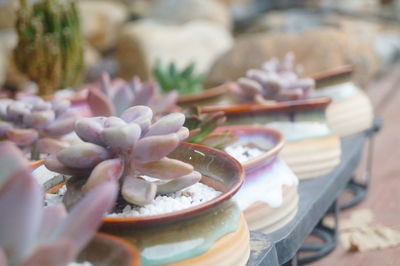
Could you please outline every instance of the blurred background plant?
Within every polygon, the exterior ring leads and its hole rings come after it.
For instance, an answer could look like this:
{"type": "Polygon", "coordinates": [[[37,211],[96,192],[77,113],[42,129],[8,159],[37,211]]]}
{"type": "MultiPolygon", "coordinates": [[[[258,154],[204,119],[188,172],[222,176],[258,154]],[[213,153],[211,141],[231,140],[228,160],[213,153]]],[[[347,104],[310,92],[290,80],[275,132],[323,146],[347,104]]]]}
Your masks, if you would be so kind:
{"type": "Polygon", "coordinates": [[[157,60],[154,69],[153,73],[156,80],[164,93],[168,93],[174,90],[178,91],[179,95],[183,95],[199,93],[203,90],[203,84],[204,76],[200,74],[195,74],[195,63],[192,63],[181,70],[177,69],[175,62],[170,62],[168,66],[163,66],[160,60],[157,60]]]}
{"type": "Polygon", "coordinates": [[[27,0],[20,0],[20,8],[17,14],[16,28],[18,35],[18,43],[14,52],[15,62],[18,69],[38,85],[40,95],[51,95],[57,90],[69,87],[77,86],[81,83],[83,75],[83,39],[81,31],[80,21],[75,1],[46,0],[38,1],[30,5],[27,0]]]}

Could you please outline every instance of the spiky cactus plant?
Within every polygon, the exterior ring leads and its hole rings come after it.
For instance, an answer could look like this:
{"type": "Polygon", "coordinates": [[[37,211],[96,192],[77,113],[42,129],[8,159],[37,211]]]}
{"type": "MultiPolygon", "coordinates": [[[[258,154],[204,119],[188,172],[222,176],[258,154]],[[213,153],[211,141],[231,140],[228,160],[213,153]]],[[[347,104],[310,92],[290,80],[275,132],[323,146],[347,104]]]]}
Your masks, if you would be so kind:
{"type": "Polygon", "coordinates": [[[46,102],[40,98],[35,96],[29,96],[20,100],[0,99],[0,140],[7,139],[15,143],[22,148],[31,152],[31,160],[38,160],[40,153],[51,153],[65,147],[67,144],[59,140],[60,137],[73,131],[73,126],[77,117],[76,113],[70,109],[70,102],[66,100],[55,100],[51,102],[46,102]]]}
{"type": "Polygon", "coordinates": [[[37,83],[40,95],[51,95],[55,91],[59,89],[77,85],[81,82],[83,71],[83,41],[81,31],[79,18],[75,1],[71,0],[66,1],[60,0],[40,0],[31,5],[29,5],[27,0],[20,0],[20,8],[18,12],[16,25],[19,41],[14,53],[15,60],[17,67],[33,81],[37,83]]]}
{"type": "Polygon", "coordinates": [[[292,53],[288,53],[282,61],[274,58],[264,64],[261,69],[251,69],[247,72],[245,77],[238,79],[238,83],[240,87],[239,94],[247,100],[252,102],[265,103],[271,100],[281,101],[285,101],[303,99],[307,98],[312,90],[315,86],[315,81],[310,78],[300,78],[301,70],[298,66],[295,66],[295,58],[292,53]]]}
{"type": "Polygon", "coordinates": [[[89,90],[87,101],[93,115],[98,116],[119,116],[127,109],[134,106],[141,105],[149,106],[153,111],[155,115],[161,115],[165,113],[177,110],[179,108],[176,104],[178,94],[175,90],[163,95],[161,94],[160,89],[154,82],[141,82],[140,77],[134,77],[130,83],[122,79],[111,80],[108,73],[103,73],[100,82],[100,90],[95,88],[89,90]]]}
{"type": "Polygon", "coordinates": [[[69,262],[73,262],[80,251],[94,235],[101,224],[104,213],[110,210],[114,203],[116,198],[118,186],[115,181],[110,181],[97,187],[92,191],[68,213],[62,204],[44,208],[42,188],[32,175],[32,170],[27,167],[27,163],[20,151],[10,142],[0,142],[0,191],[0,210],[1,214],[0,225],[0,265],[68,265],[69,262]]]}
{"type": "Polygon", "coordinates": [[[180,95],[194,94],[203,91],[203,84],[204,76],[200,74],[195,74],[195,64],[193,63],[181,70],[178,70],[174,62],[171,62],[166,68],[161,64],[160,60],[157,60],[153,73],[156,80],[162,89],[165,94],[174,90],[177,90],[180,95]]]}
{"type": "Polygon", "coordinates": [[[153,114],[152,110],[146,106],[134,106],[122,113],[121,118],[115,117],[104,117],[82,118],[77,121],[75,127],[75,132],[85,143],[69,147],[47,158],[44,162],[48,169],[60,173],[74,176],[74,179],[84,179],[82,190],[87,191],[108,180],[119,180],[121,184],[121,195],[127,202],[141,206],[152,202],[157,193],[164,194],[177,191],[198,182],[201,178],[201,174],[194,170],[192,165],[167,157],[189,134],[188,128],[182,127],[185,119],[184,115],[180,113],[172,113],[159,119],[156,123],[151,123],[153,114]]]}

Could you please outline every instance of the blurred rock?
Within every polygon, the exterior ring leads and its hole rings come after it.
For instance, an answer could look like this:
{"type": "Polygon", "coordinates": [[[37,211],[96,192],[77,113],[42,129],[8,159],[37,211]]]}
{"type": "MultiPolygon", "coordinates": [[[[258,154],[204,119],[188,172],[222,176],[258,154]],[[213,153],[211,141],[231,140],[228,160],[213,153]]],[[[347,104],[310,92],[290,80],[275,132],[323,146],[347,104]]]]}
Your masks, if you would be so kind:
{"type": "Polygon", "coordinates": [[[149,79],[155,62],[158,58],[164,63],[175,62],[178,68],[182,68],[195,61],[197,72],[202,73],[207,72],[216,58],[231,48],[233,40],[230,34],[226,28],[215,23],[204,21],[191,21],[180,26],[164,25],[153,22],[149,20],[141,20],[141,21],[129,23],[125,25],[118,40],[117,49],[117,58],[120,68],[120,75],[124,78],[130,78],[134,75],[138,75],[143,79],[149,79]]]}
{"type": "Polygon", "coordinates": [[[1,30],[0,33],[0,85],[1,87],[4,83],[6,79],[7,73],[9,66],[9,60],[12,54],[12,51],[16,45],[17,41],[17,35],[15,31],[13,30],[1,30]]]}
{"type": "Polygon", "coordinates": [[[222,25],[227,28],[231,28],[231,20],[228,8],[217,1],[211,0],[153,0],[153,4],[145,18],[159,21],[160,23],[173,24],[182,24],[194,20],[200,20],[198,19],[214,22],[222,25]]]}
{"type": "Polygon", "coordinates": [[[115,46],[118,32],[122,25],[126,20],[128,16],[127,8],[122,4],[117,2],[101,1],[78,1],[82,21],[83,33],[85,37],[93,47],[101,51],[109,49],[115,46]]]}
{"type": "Polygon", "coordinates": [[[393,62],[398,56],[400,52],[400,33],[396,26],[379,23],[363,21],[353,18],[334,15],[330,16],[304,12],[292,12],[282,13],[278,12],[269,14],[261,19],[249,32],[239,37],[230,51],[218,60],[212,68],[207,79],[209,84],[219,84],[228,80],[234,80],[243,75],[249,68],[260,67],[262,63],[274,56],[282,57],[289,51],[293,51],[299,63],[303,65],[305,75],[346,64],[355,64],[357,68],[356,73],[356,79],[361,82],[365,82],[379,73],[393,62]]]}

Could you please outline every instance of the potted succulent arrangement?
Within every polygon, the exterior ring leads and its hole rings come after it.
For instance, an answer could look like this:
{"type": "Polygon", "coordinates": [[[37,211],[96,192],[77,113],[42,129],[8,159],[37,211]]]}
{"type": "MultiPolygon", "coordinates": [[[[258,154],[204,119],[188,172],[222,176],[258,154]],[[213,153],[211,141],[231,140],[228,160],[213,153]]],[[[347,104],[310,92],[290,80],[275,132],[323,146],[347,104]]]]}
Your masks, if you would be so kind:
{"type": "Polygon", "coordinates": [[[341,153],[340,141],[339,137],[335,136],[328,126],[325,115],[325,110],[330,102],[330,98],[309,98],[314,86],[314,80],[306,78],[300,78],[298,69],[294,64],[294,57],[289,53],[282,62],[274,59],[266,63],[262,69],[249,70],[246,77],[239,79],[232,89],[237,94],[237,101],[242,104],[227,106],[205,106],[200,108],[203,113],[223,111],[227,117],[227,125],[249,124],[267,126],[281,131],[285,136],[287,143],[281,153],[281,157],[290,167],[300,179],[315,178],[328,173],[339,164],[341,153]]]}
{"type": "Polygon", "coordinates": [[[315,97],[329,97],[332,99],[332,103],[327,108],[326,113],[328,124],[335,133],[341,137],[343,137],[359,133],[372,127],[373,119],[373,108],[369,98],[364,91],[355,84],[352,79],[352,75],[354,70],[354,66],[344,66],[339,68],[318,73],[312,76],[316,82],[316,90],[311,94],[315,97]]]}
{"type": "Polygon", "coordinates": [[[44,207],[42,189],[33,176],[25,158],[15,145],[10,142],[4,141],[0,143],[0,166],[2,170],[0,174],[0,208],[2,215],[0,230],[0,265],[72,265],[94,265],[100,261],[104,265],[122,265],[131,266],[140,264],[139,254],[135,247],[123,240],[104,234],[95,234],[101,223],[104,213],[113,206],[117,193],[117,183],[112,180],[98,186],[89,193],[67,213],[65,207],[61,204],[48,207],[44,207]],[[116,258],[115,254],[121,255],[116,258]]]}
{"type": "Polygon", "coordinates": [[[186,117],[180,113],[174,113],[161,117],[154,122],[152,110],[146,106],[134,106],[124,111],[120,117],[104,117],[82,118],[76,122],[75,132],[85,143],[66,148],[48,157],[45,161],[46,167],[55,172],[71,176],[66,182],[66,191],[56,192],[67,206],[71,206],[83,195],[107,180],[118,180],[120,184],[120,194],[113,210],[104,220],[102,231],[118,235],[135,243],[140,250],[143,265],[175,264],[202,265],[211,265],[221,263],[228,265],[245,265],[249,255],[249,234],[247,225],[238,207],[230,198],[237,192],[243,181],[244,170],[236,160],[222,152],[203,146],[181,142],[189,136],[189,130],[183,126],[186,117]]]}
{"type": "Polygon", "coordinates": [[[299,196],[298,193],[298,179],[282,159],[277,158],[284,145],[284,137],[279,131],[269,128],[257,126],[241,125],[234,126],[225,126],[219,127],[212,132],[210,136],[216,136],[230,134],[236,137],[235,141],[231,142],[222,149],[241,162],[245,169],[246,174],[244,184],[238,193],[234,197],[243,212],[250,229],[266,233],[270,233],[282,227],[291,221],[297,212],[299,196]]]}

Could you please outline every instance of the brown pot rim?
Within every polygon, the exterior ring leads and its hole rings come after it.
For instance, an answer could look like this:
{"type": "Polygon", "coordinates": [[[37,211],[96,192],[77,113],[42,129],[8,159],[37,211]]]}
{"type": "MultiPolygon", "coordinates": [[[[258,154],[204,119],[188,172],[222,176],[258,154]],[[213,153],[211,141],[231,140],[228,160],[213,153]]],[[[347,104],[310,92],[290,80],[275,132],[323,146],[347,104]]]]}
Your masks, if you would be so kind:
{"type": "Polygon", "coordinates": [[[203,100],[221,95],[226,92],[227,88],[229,87],[229,83],[227,83],[218,86],[206,89],[198,93],[189,95],[183,95],[178,97],[177,103],[180,104],[185,104],[196,101],[203,100]]]}
{"type": "Polygon", "coordinates": [[[316,83],[320,82],[341,76],[347,75],[351,75],[355,70],[357,68],[353,65],[342,65],[344,66],[337,67],[330,69],[318,72],[311,75],[311,78],[314,79],[316,83]]]}
{"type": "Polygon", "coordinates": [[[103,218],[103,226],[108,227],[108,226],[129,225],[148,225],[169,222],[183,219],[187,217],[191,217],[207,211],[219,205],[228,200],[237,192],[244,182],[245,173],[244,168],[236,159],[222,151],[202,145],[183,142],[182,146],[190,146],[198,150],[207,151],[207,153],[215,156],[224,157],[228,159],[233,167],[237,170],[238,174],[232,187],[227,191],[215,198],[202,204],[182,210],[164,214],[138,217],[107,217],[103,218]]]}
{"type": "Polygon", "coordinates": [[[29,167],[33,170],[37,169],[39,167],[44,164],[44,160],[38,160],[34,161],[29,161],[28,166],[29,164],[29,167]]]}
{"type": "Polygon", "coordinates": [[[222,111],[227,115],[236,114],[247,113],[270,112],[276,112],[299,111],[313,109],[325,109],[332,100],[327,97],[320,97],[318,98],[312,98],[301,100],[279,102],[268,104],[244,104],[225,106],[209,106],[199,107],[201,113],[209,113],[213,112],[222,111]]]}
{"type": "Polygon", "coordinates": [[[132,244],[126,240],[122,238],[110,234],[99,232],[97,232],[94,237],[104,238],[109,240],[119,245],[124,247],[132,257],[132,261],[130,262],[129,266],[140,266],[141,264],[140,259],[141,257],[140,252],[137,247],[136,247],[132,244]]]}
{"type": "Polygon", "coordinates": [[[235,136],[235,132],[242,131],[247,132],[251,134],[260,133],[264,138],[273,139],[273,147],[262,154],[247,161],[242,164],[246,170],[251,169],[264,162],[277,156],[282,149],[285,143],[285,139],[282,133],[277,130],[271,128],[259,126],[245,125],[234,125],[230,126],[225,126],[219,127],[213,132],[217,133],[223,131],[231,131],[235,136]]]}

